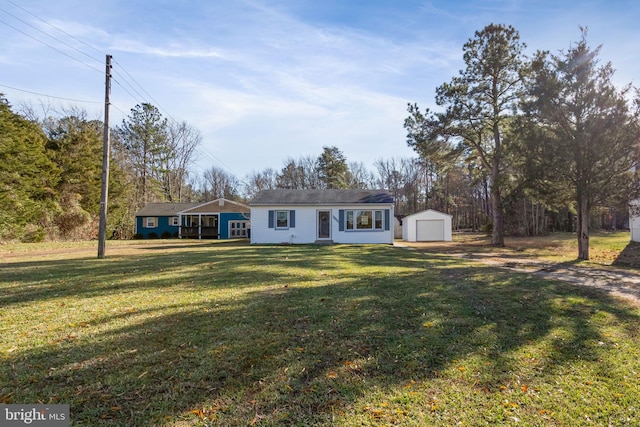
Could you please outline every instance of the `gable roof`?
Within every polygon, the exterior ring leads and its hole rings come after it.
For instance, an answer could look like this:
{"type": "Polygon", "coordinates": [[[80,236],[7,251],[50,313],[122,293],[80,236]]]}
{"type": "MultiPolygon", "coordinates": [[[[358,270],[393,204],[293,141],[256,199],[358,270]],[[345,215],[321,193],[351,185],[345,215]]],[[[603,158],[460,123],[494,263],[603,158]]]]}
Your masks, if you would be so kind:
{"type": "Polygon", "coordinates": [[[325,205],[348,204],[393,204],[393,198],[389,192],[385,190],[356,190],[344,189],[302,190],[274,189],[276,190],[264,190],[257,194],[250,204],[251,206],[270,205],[325,205]]]}
{"type": "Polygon", "coordinates": [[[181,211],[182,214],[211,213],[223,213],[221,212],[229,213],[236,212],[249,213],[250,209],[247,205],[222,198],[220,198],[212,201],[203,203],[193,207],[181,211]]]}
{"type": "Polygon", "coordinates": [[[405,220],[409,220],[414,217],[427,216],[443,217],[447,217],[452,218],[452,215],[432,209],[428,209],[421,211],[407,216],[403,218],[403,222],[405,220]]]}
{"type": "Polygon", "coordinates": [[[195,214],[200,213],[242,212],[248,213],[250,210],[248,206],[241,203],[231,201],[223,198],[219,198],[209,202],[201,202],[195,203],[191,202],[185,203],[149,203],[137,212],[135,216],[176,216],[181,213],[184,214],[191,213],[195,214]]]}
{"type": "Polygon", "coordinates": [[[202,203],[149,203],[138,211],[135,216],[173,216],[178,215],[179,212],[199,206],[202,203]]]}

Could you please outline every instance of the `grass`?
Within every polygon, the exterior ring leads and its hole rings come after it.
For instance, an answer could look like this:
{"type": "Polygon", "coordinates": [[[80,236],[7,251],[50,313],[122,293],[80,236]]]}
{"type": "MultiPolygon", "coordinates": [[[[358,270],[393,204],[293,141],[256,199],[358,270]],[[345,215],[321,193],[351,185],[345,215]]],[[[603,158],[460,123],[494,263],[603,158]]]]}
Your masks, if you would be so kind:
{"type": "Polygon", "coordinates": [[[593,290],[504,271],[438,253],[429,253],[385,246],[257,246],[188,241],[109,242],[106,259],[96,260],[95,247],[87,244],[61,248],[52,246],[0,247],[0,403],[69,403],[73,425],[258,425],[415,426],[432,425],[525,425],[530,426],[631,425],[640,419],[640,309],[593,290]]]}
{"type": "MultiPolygon", "coordinates": [[[[427,247],[431,251],[437,251],[447,253],[463,252],[468,253],[480,252],[484,253],[491,252],[501,255],[523,258],[532,258],[556,263],[565,262],[575,263],[578,255],[576,233],[562,233],[558,232],[543,236],[529,237],[505,237],[505,248],[490,246],[490,235],[478,233],[462,233],[454,234],[453,242],[430,242],[427,247]]],[[[640,267],[640,244],[629,241],[629,232],[593,232],[590,237],[590,260],[578,262],[582,265],[604,266],[611,265],[633,267],[640,267]]]]}

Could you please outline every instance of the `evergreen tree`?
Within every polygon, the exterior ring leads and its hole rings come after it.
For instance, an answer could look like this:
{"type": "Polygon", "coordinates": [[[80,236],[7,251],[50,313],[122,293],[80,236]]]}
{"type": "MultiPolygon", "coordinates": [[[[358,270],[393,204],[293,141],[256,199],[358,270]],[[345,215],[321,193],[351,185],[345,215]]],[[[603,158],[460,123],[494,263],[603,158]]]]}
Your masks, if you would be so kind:
{"type": "Polygon", "coordinates": [[[122,125],[116,130],[122,145],[126,151],[126,155],[121,159],[128,163],[135,176],[137,199],[140,206],[157,199],[165,199],[161,191],[162,185],[162,176],[166,169],[166,160],[170,153],[168,142],[168,130],[167,119],[163,117],[156,107],[147,103],[142,103],[133,108],[127,120],[123,120],[122,125]]]}
{"type": "Polygon", "coordinates": [[[529,101],[524,105],[529,119],[526,153],[536,172],[534,183],[543,188],[568,190],[573,197],[577,214],[578,259],[589,260],[589,221],[592,208],[612,202],[621,191],[626,192],[630,178],[630,169],[638,159],[637,145],[640,140],[640,123],[637,111],[631,111],[627,101],[631,86],[618,90],[612,82],[613,69],[610,63],[599,67],[597,58],[600,48],[590,49],[586,40],[586,30],[583,30],[581,40],[564,53],[549,56],[543,52],[539,53],[533,64],[533,78],[530,86],[529,101]]]}
{"type": "MultiPolygon", "coordinates": [[[[504,213],[503,202],[509,187],[509,147],[513,139],[509,137],[514,114],[523,89],[523,71],[526,67],[523,58],[524,45],[520,40],[518,32],[511,26],[490,24],[480,31],[463,46],[464,68],[459,75],[436,89],[436,104],[446,107],[445,112],[435,114],[427,111],[419,128],[408,127],[409,132],[418,132],[422,134],[412,138],[415,143],[409,142],[418,152],[432,151],[450,141],[455,142],[459,150],[485,170],[489,178],[493,224],[492,245],[504,246],[504,213]]],[[[415,117],[416,106],[411,113],[415,117]]]]}
{"type": "Polygon", "coordinates": [[[350,179],[348,166],[344,154],[336,147],[327,147],[323,147],[323,152],[318,159],[318,168],[320,179],[324,184],[325,188],[332,189],[348,188],[350,179]]]}
{"type": "Polygon", "coordinates": [[[55,187],[59,180],[59,170],[49,158],[46,148],[47,139],[38,125],[25,119],[14,113],[5,97],[0,93],[0,240],[20,239],[28,241],[45,239],[46,229],[50,224],[53,214],[60,209],[55,202],[55,187]]]}

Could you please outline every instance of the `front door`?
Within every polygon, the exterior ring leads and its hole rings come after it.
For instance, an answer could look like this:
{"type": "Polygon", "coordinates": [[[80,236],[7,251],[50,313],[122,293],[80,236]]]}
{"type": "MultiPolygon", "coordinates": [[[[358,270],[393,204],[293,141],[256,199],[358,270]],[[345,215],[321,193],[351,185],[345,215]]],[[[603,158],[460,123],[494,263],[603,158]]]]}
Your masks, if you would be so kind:
{"type": "Polygon", "coordinates": [[[322,210],[317,212],[317,239],[331,239],[331,211],[322,210]]]}

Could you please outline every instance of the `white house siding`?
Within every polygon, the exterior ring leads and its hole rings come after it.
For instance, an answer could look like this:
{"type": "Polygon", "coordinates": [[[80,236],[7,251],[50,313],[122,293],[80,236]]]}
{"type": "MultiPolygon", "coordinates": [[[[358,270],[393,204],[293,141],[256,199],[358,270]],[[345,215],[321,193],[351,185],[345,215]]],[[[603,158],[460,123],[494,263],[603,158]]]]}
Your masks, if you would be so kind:
{"type": "Polygon", "coordinates": [[[630,219],[629,224],[631,235],[631,241],[640,242],[640,200],[635,200],[630,203],[630,219]]]}
{"type": "MultiPolygon", "coordinates": [[[[310,244],[318,242],[317,217],[317,212],[325,210],[331,211],[331,223],[330,238],[325,240],[335,243],[375,244],[393,244],[393,208],[389,205],[366,204],[368,205],[300,206],[251,206],[251,221],[252,225],[251,244],[310,244]],[[339,216],[339,210],[389,210],[388,218],[390,222],[388,230],[384,230],[366,231],[340,231],[339,216]],[[295,211],[295,226],[285,230],[281,230],[268,227],[269,221],[269,211],[280,211],[283,210],[295,211]]],[[[383,214],[383,223],[385,219],[383,214]]]]}
{"type": "Polygon", "coordinates": [[[411,242],[422,241],[452,241],[452,226],[451,215],[446,214],[435,210],[426,210],[403,218],[402,222],[403,234],[403,240],[411,242]]]}

